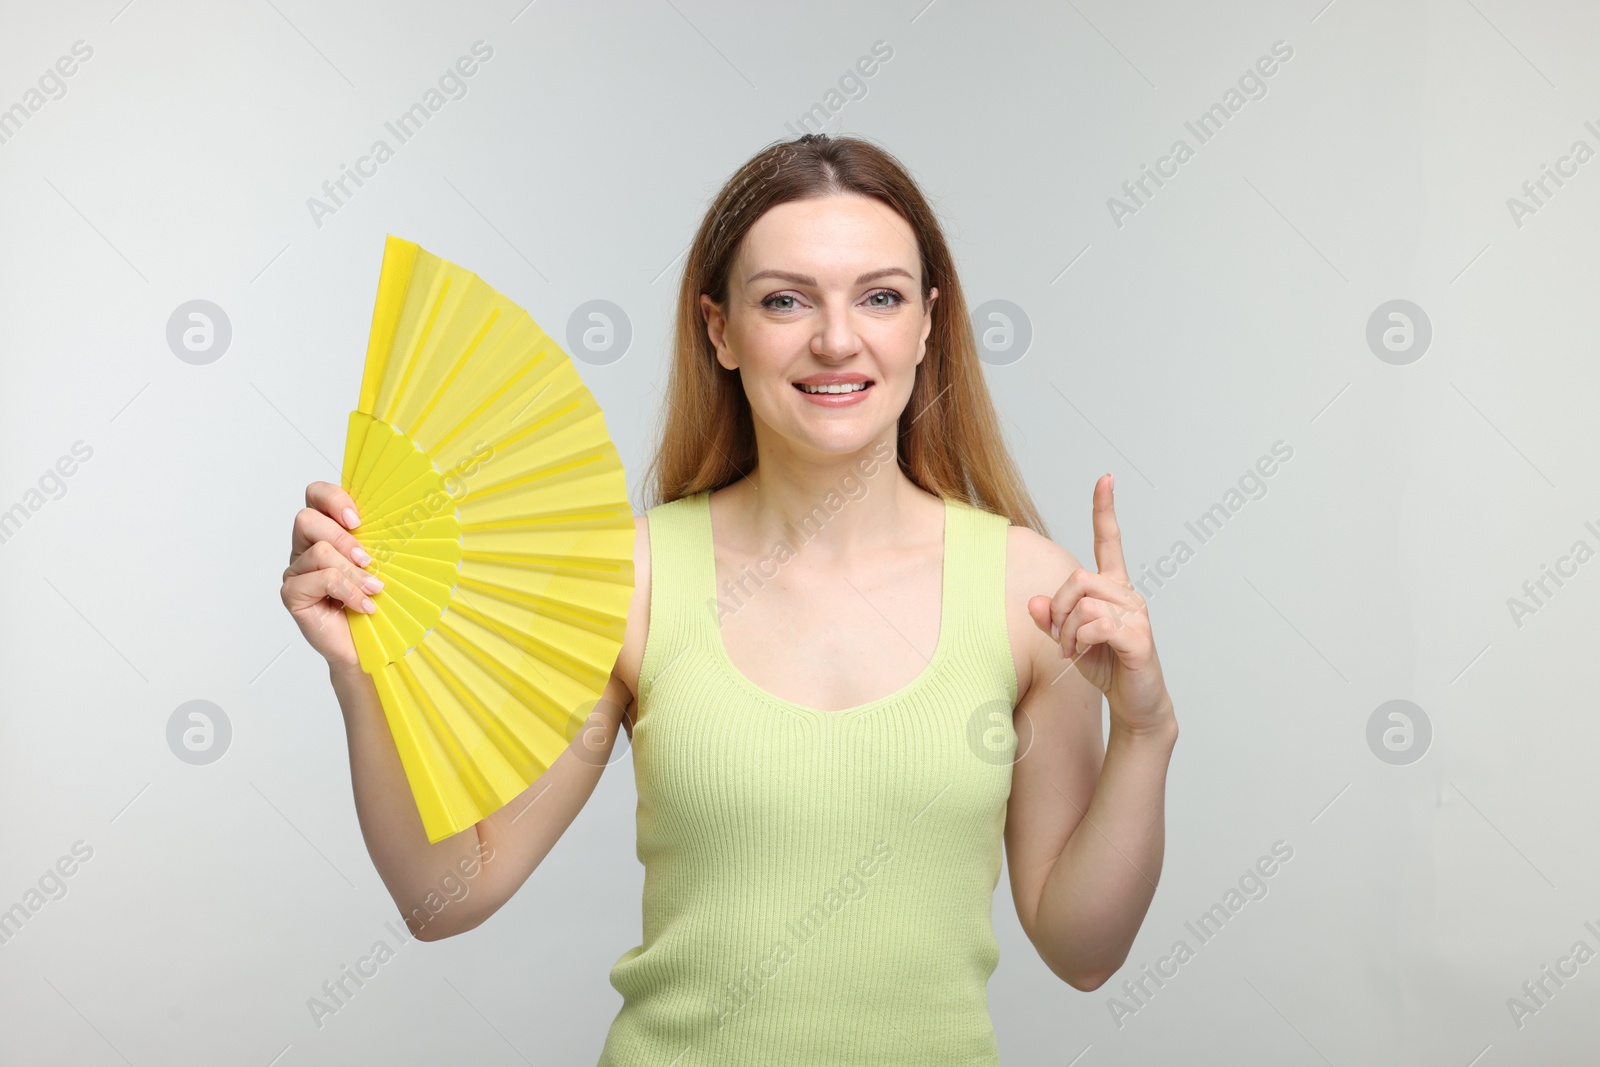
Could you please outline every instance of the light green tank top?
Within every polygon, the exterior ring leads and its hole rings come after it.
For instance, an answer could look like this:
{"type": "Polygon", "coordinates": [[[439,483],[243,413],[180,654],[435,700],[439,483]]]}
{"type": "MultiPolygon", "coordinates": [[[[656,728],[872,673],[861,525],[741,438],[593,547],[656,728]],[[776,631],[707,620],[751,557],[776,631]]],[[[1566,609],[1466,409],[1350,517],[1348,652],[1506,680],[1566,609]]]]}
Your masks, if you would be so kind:
{"type": "Polygon", "coordinates": [[[637,854],[645,869],[642,943],[620,956],[609,975],[624,1002],[605,1039],[600,1067],[847,1067],[979,1067],[999,1064],[986,987],[999,958],[989,916],[1002,862],[1002,839],[1016,738],[1011,718],[1017,690],[1004,609],[1006,517],[946,498],[941,619],[935,653],[917,677],[892,695],[839,712],[808,708],[767,694],[735,668],[720,639],[719,617],[735,603],[725,591],[719,611],[707,491],[649,509],[652,602],[631,745],[638,793],[637,854]]]}

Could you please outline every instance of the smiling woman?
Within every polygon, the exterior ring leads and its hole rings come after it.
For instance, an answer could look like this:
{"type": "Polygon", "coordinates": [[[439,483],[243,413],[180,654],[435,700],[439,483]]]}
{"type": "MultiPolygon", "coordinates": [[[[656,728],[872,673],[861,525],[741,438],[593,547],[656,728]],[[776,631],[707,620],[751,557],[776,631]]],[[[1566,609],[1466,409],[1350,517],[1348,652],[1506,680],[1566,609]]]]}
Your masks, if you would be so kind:
{"type": "Polygon", "coordinates": [[[588,730],[522,796],[460,833],[431,844],[422,830],[370,679],[360,672],[340,605],[361,597],[366,574],[338,517],[351,502],[339,486],[313,482],[298,518],[283,599],[329,667],[346,719],[358,813],[369,852],[403,914],[428,895],[438,870],[489,846],[474,894],[441,911],[417,937],[431,941],[473,929],[500,908],[536,869],[590,797],[623,729],[629,733],[638,798],[636,854],[645,867],[640,941],[614,961],[609,980],[623,999],[600,1052],[600,1065],[998,1065],[986,987],[999,959],[990,913],[1005,851],[1019,923],[1051,971],[1078,990],[1094,990],[1122,965],[1153,896],[1163,853],[1165,775],[1177,730],[1142,600],[1127,576],[1108,474],[1093,489],[1094,572],[1050,540],[1001,436],[951,253],[928,202],[899,161],[866,140],[809,135],[762,150],[730,178],[705,214],[685,260],[658,448],[645,477],[647,508],[635,517],[634,582],[622,647],[588,730]],[[1101,699],[1110,704],[1110,740],[1102,739],[1101,699]]]}
{"type": "Polygon", "coordinates": [[[814,364],[842,358],[841,346],[867,348],[885,378],[891,368],[879,361],[896,354],[908,363],[887,382],[898,395],[877,398],[877,411],[896,416],[898,460],[907,477],[929,493],[977,501],[1042,534],[1045,528],[1003,443],[969,327],[961,282],[933,211],[899,162],[868,141],[811,135],[771,146],[748,161],[728,180],[693,240],[678,300],[673,364],[660,443],[646,479],[654,503],[730,484],[755,466],[758,452],[756,414],[766,406],[745,391],[767,383],[739,370],[741,350],[760,360],[769,344],[792,348],[824,325],[830,332],[816,341],[822,351],[780,388],[792,392],[807,377],[870,372],[814,364]],[[802,246],[816,263],[798,266],[802,246]]]}
{"type": "Polygon", "coordinates": [[[631,626],[615,675],[631,732],[638,797],[638,854],[645,867],[643,938],[610,971],[624,1002],[609,1032],[600,1063],[999,1063],[984,988],[999,958],[988,914],[1008,840],[1019,915],[1049,966],[1077,988],[1094,988],[1126,954],[1159,872],[1160,787],[1173,735],[1152,647],[1117,639],[1142,672],[1138,705],[1154,740],[1120,759],[1124,784],[1101,801],[1108,836],[1099,845],[1071,832],[1093,797],[1102,755],[1097,677],[1113,688],[1106,637],[1139,613],[1114,537],[1109,480],[1097,492],[1097,553],[1107,573],[1066,583],[1081,568],[1050,542],[998,432],[953,261],[931,208],[899,162],[870,142],[813,135],[768,147],[730,178],[693,241],[678,296],[676,345],[639,548],[646,640],[631,626]],[[859,904],[826,890],[836,871],[873,840],[897,859],[859,904]],[[772,556],[785,561],[730,611],[694,610],[772,556]],[[1056,686],[1033,683],[1036,671],[1063,678],[1059,656],[1070,642],[1094,668],[1056,686]],[[830,920],[815,938],[795,939],[792,916],[820,898],[830,920]],[[792,531],[819,514],[835,516],[796,549],[792,531]],[[882,455],[884,472],[857,483],[851,465],[882,455]],[[846,510],[835,489],[843,477],[857,487],[846,510]]]}

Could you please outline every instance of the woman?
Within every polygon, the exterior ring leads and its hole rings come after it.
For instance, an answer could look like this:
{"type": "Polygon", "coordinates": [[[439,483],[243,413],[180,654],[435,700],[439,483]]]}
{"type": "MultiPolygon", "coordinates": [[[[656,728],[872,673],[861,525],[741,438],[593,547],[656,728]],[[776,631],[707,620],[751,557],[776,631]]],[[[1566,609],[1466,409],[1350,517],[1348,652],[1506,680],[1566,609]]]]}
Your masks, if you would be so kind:
{"type": "Polygon", "coordinates": [[[1077,990],[1094,990],[1121,966],[1151,900],[1162,863],[1165,773],[1178,731],[1141,598],[1127,579],[1108,474],[1093,489],[1094,571],[1049,540],[998,434],[952,259],[932,210],[897,160],[864,140],[810,135],[759,152],[722,189],[694,240],[680,290],[675,351],[661,443],[647,477],[656,503],[636,519],[636,582],[624,643],[601,705],[599,751],[574,744],[522,797],[457,836],[429,845],[369,677],[359,669],[344,610],[371,610],[374,582],[354,536],[353,501],[335,484],[313,482],[296,523],[282,597],[310,642],[326,658],[347,725],[357,813],[374,865],[417,936],[429,941],[474,928],[500,907],[536,868],[591,794],[620,728],[630,731],[638,793],[638,854],[646,866],[642,939],[610,972],[624,1003],[608,1034],[601,1064],[998,1064],[985,989],[998,957],[989,918],[1004,839],[1019,920],[1047,966],[1077,990]],[[451,870],[472,870],[472,891],[434,916],[417,906],[451,870]],[[1109,699],[1110,738],[1101,739],[1101,695],[1109,699]]]}

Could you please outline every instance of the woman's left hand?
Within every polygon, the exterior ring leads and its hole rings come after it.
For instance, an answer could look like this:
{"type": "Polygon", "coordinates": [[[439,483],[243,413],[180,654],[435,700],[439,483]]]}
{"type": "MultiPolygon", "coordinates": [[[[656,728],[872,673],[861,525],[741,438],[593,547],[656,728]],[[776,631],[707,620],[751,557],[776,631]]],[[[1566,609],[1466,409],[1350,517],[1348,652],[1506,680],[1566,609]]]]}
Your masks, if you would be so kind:
{"type": "Polygon", "coordinates": [[[1108,473],[1096,483],[1093,500],[1094,550],[1098,574],[1081,567],[1074,571],[1052,597],[1042,594],[1030,598],[1028,608],[1036,624],[1060,644],[1063,657],[1073,659],[1078,670],[1107,697],[1112,725],[1134,734],[1164,729],[1173,721],[1173,708],[1155,650],[1146,603],[1129,580],[1114,510],[1112,476],[1108,473]]]}

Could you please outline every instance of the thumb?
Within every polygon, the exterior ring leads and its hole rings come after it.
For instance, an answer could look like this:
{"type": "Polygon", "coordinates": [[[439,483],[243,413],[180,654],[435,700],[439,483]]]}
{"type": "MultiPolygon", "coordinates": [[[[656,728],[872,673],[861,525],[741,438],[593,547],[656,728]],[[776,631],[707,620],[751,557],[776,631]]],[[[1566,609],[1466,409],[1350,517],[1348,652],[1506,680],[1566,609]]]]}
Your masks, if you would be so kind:
{"type": "Polygon", "coordinates": [[[1053,598],[1043,593],[1030,598],[1027,605],[1029,613],[1036,625],[1045,633],[1051,636],[1053,640],[1059,636],[1053,631],[1052,618],[1052,610],[1053,598]]]}

